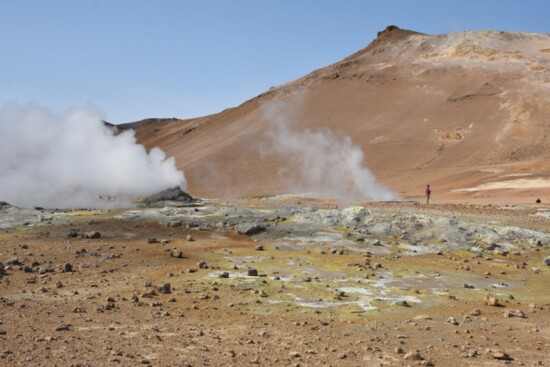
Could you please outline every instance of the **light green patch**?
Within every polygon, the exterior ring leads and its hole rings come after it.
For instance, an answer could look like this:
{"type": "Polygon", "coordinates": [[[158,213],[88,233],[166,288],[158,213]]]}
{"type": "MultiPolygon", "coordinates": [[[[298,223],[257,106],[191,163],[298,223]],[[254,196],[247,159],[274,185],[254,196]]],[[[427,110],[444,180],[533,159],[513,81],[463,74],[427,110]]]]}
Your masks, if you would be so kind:
{"type": "Polygon", "coordinates": [[[495,55],[498,52],[494,49],[490,48],[469,42],[469,41],[465,40],[459,44],[454,47],[454,54],[458,56],[465,56],[471,54],[483,55],[487,57],[495,55]]]}

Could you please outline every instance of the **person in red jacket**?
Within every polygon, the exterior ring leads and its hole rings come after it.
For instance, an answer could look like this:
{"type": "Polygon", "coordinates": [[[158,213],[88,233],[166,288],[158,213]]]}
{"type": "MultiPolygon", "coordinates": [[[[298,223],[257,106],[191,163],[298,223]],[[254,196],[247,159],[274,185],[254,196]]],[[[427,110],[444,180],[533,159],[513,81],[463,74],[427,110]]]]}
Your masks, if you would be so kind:
{"type": "Polygon", "coordinates": [[[428,184],[425,190],[426,199],[426,203],[429,204],[430,197],[431,193],[430,185],[428,184]]]}

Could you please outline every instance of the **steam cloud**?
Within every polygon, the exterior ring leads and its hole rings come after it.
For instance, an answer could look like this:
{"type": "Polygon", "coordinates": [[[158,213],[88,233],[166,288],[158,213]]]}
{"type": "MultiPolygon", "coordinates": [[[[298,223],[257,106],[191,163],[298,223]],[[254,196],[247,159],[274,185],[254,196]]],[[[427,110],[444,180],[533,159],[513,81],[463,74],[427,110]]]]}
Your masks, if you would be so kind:
{"type": "Polygon", "coordinates": [[[279,171],[279,175],[286,180],[290,190],[314,193],[336,198],[352,200],[395,200],[399,197],[393,192],[377,183],[371,171],[362,165],[364,156],[360,147],[354,144],[349,137],[340,138],[336,136],[329,130],[313,131],[309,129],[299,129],[291,124],[297,120],[301,104],[299,100],[292,104],[279,102],[264,106],[264,114],[270,125],[267,135],[269,144],[260,151],[264,156],[274,154],[283,157],[287,163],[287,167],[279,171]]]}
{"type": "Polygon", "coordinates": [[[134,132],[130,130],[115,135],[112,129],[103,124],[99,111],[91,106],[73,109],[62,116],[56,115],[49,109],[36,105],[5,104],[0,110],[0,199],[21,207],[37,206],[63,208],[92,208],[121,206],[136,198],[146,196],[177,185],[184,189],[186,184],[183,172],[176,169],[175,160],[167,157],[161,149],[155,148],[148,153],[142,145],[137,144],[134,132]]]}

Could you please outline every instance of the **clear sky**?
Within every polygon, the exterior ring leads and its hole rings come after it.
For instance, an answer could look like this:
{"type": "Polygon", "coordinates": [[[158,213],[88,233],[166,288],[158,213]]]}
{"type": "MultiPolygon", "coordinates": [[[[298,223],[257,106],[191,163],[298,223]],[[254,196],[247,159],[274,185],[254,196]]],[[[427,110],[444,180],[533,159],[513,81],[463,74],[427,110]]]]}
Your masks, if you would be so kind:
{"type": "Polygon", "coordinates": [[[0,0],[0,106],[9,100],[22,103],[37,102],[61,114],[73,106],[93,103],[103,111],[108,122],[121,123],[149,117],[168,117],[189,118],[217,112],[238,105],[270,88],[337,61],[364,47],[376,37],[376,32],[391,24],[407,29],[433,34],[490,29],[550,33],[550,0],[464,0],[460,1],[426,0],[361,1],[357,0],[52,0],[0,0]]]}

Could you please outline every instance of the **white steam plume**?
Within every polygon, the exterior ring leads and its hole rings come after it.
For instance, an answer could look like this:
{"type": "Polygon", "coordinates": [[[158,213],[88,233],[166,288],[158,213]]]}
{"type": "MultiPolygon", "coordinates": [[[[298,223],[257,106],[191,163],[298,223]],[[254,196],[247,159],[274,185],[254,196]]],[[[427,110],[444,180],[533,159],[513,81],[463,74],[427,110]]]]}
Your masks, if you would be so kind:
{"type": "Polygon", "coordinates": [[[0,199],[14,205],[24,207],[40,206],[54,208],[91,208],[121,206],[136,198],[150,195],[169,187],[178,186],[185,188],[186,183],[183,172],[176,169],[175,160],[167,157],[161,149],[155,148],[148,153],[142,145],[137,144],[134,132],[129,130],[117,135],[102,122],[99,111],[89,106],[85,108],[75,108],[60,117],[48,109],[37,105],[22,106],[11,102],[0,109],[0,199]]]}
{"type": "Polygon", "coordinates": [[[267,136],[268,144],[262,148],[261,154],[266,155],[275,154],[285,159],[286,165],[279,173],[289,186],[289,190],[320,194],[340,199],[357,200],[397,200],[398,196],[385,187],[377,183],[371,171],[363,165],[363,152],[361,148],[353,143],[349,137],[340,138],[336,136],[328,129],[315,131],[308,129],[300,129],[292,125],[297,119],[301,104],[299,100],[292,103],[277,102],[264,106],[264,113],[269,125],[267,136]]]}

